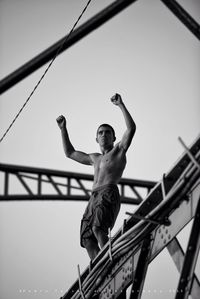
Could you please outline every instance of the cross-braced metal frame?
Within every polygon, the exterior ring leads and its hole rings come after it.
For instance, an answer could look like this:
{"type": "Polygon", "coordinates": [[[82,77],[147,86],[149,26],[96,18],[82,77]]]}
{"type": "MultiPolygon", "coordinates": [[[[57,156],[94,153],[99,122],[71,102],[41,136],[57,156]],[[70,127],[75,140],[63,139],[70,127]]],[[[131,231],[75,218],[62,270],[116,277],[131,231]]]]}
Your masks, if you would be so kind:
{"type": "MultiPolygon", "coordinates": [[[[86,201],[89,199],[92,189],[93,175],[62,171],[21,166],[2,164],[0,164],[0,177],[2,189],[0,191],[0,201],[29,200],[63,200],[86,201]]],[[[133,204],[139,204],[144,199],[151,189],[155,186],[156,182],[122,178],[118,184],[122,203],[133,204]]]]}
{"type": "MultiPolygon", "coordinates": [[[[195,269],[200,247],[200,234],[199,230],[200,218],[200,138],[189,148],[185,147],[186,153],[166,176],[163,176],[163,180],[159,183],[124,179],[120,181],[120,189],[123,202],[139,204],[144,197],[139,193],[138,188],[145,188],[147,195],[146,199],[124,224],[122,228],[105,247],[99,254],[93,263],[83,273],[63,297],[63,299],[95,298],[104,299],[126,298],[126,289],[132,284],[130,299],[142,298],[143,287],[149,264],[163,249],[167,248],[180,274],[180,278],[174,299],[186,299],[190,294],[193,299],[200,298],[200,284],[198,278],[195,274],[195,269]],[[184,253],[176,237],[186,224],[192,220],[193,222],[186,253],[184,253]],[[127,187],[134,193],[134,197],[127,197],[125,191],[127,187]]],[[[88,175],[19,166],[0,164],[0,170],[3,175],[3,189],[0,195],[0,200],[55,199],[87,200],[90,194],[90,189],[86,183],[92,180],[92,176],[88,175]],[[22,187],[23,193],[17,194],[11,190],[10,177],[15,177],[22,187]],[[50,185],[54,192],[46,191],[45,183],[50,185]],[[36,183],[34,187],[30,181],[36,183]]],[[[103,24],[131,4],[137,0],[117,0],[74,31],[64,45],[60,53],[103,24]]],[[[2,93],[52,59],[66,37],[59,41],[11,74],[0,81],[0,93],[2,93]]],[[[174,0],[161,0],[175,15],[196,37],[200,40],[200,25],[174,0]]]]}

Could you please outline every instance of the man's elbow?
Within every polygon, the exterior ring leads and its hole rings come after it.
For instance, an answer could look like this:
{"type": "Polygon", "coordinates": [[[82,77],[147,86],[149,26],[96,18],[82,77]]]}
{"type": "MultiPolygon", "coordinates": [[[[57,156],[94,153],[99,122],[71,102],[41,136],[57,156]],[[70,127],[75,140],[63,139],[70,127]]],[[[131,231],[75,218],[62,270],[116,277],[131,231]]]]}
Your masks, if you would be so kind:
{"type": "Polygon", "coordinates": [[[136,127],[135,123],[134,123],[129,130],[129,134],[133,137],[134,136],[136,131],[136,127]]]}
{"type": "Polygon", "coordinates": [[[65,150],[65,156],[68,158],[73,159],[73,155],[75,151],[76,150],[65,150]]]}

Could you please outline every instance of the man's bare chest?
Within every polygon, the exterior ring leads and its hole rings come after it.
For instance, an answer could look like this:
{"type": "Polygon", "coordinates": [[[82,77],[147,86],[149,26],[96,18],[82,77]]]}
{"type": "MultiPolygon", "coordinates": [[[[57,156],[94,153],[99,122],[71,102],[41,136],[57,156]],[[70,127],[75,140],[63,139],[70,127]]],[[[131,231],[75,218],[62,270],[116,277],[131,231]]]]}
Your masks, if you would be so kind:
{"type": "Polygon", "coordinates": [[[96,164],[96,168],[100,170],[108,170],[112,169],[113,170],[117,169],[122,168],[125,166],[126,162],[126,155],[121,152],[110,152],[108,153],[100,156],[96,164]]]}

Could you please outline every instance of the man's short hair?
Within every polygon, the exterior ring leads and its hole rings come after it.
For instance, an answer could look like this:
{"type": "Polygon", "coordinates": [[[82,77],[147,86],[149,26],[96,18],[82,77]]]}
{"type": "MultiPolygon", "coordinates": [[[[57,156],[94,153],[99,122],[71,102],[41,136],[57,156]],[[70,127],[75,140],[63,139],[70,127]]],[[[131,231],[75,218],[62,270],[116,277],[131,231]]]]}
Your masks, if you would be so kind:
{"type": "Polygon", "coordinates": [[[114,139],[116,139],[115,132],[112,126],[108,124],[104,123],[105,124],[101,124],[98,128],[97,131],[97,135],[99,130],[99,129],[104,126],[105,127],[106,127],[110,128],[114,137],[114,139]]]}

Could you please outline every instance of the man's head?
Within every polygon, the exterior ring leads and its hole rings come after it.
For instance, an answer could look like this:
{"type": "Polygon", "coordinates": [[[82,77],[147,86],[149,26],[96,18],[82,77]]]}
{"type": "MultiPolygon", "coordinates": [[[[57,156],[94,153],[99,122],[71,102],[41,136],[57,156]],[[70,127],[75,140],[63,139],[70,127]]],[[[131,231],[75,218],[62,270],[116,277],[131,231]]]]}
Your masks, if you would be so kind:
{"type": "Polygon", "coordinates": [[[108,124],[102,124],[98,127],[96,137],[96,141],[98,142],[100,146],[109,146],[113,145],[113,144],[116,139],[115,135],[115,131],[114,131],[113,127],[108,124]]]}

